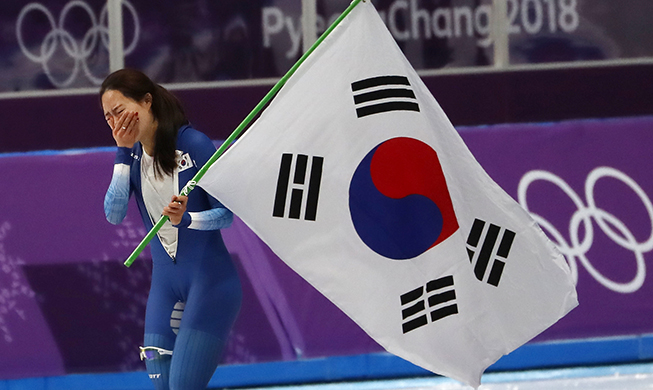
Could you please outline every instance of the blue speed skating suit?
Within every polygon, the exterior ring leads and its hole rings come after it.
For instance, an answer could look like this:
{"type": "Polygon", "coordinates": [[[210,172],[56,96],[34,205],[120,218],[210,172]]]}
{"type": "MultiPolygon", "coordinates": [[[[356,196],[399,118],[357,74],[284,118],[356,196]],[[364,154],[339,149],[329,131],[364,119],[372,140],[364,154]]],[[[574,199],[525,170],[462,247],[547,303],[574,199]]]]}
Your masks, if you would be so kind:
{"type": "MultiPolygon", "coordinates": [[[[197,186],[189,195],[186,212],[180,224],[171,229],[174,245],[165,247],[157,236],[150,243],[153,263],[151,287],[146,310],[144,346],[161,348],[172,352],[171,356],[164,354],[145,361],[148,373],[157,390],[196,390],[205,389],[217,366],[228,335],[239,310],[242,296],[240,283],[235,267],[225,246],[219,229],[229,227],[233,218],[232,212],[197,186]],[[171,328],[171,314],[180,301],[184,310],[178,330],[171,328]]],[[[126,215],[129,198],[133,193],[146,229],[151,229],[163,210],[147,210],[143,189],[150,177],[142,177],[143,150],[139,142],[132,148],[118,148],[111,183],[106,195],[104,206],[107,219],[114,224],[120,223],[126,215]]],[[[178,166],[173,175],[170,185],[175,185],[176,195],[216,151],[209,137],[187,125],[179,129],[176,146],[178,166]]]]}

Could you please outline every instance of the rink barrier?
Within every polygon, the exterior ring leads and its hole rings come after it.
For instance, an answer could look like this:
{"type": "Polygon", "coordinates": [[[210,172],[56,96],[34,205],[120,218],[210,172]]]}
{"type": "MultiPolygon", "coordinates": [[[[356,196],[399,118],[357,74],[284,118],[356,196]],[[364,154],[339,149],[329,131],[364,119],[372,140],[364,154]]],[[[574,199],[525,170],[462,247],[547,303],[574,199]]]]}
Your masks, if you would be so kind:
{"type": "MultiPolygon", "coordinates": [[[[244,388],[321,383],[395,379],[400,378],[431,377],[435,375],[402,359],[387,353],[368,354],[279,362],[230,365],[220,366],[209,384],[209,388],[244,388]]],[[[577,367],[591,367],[627,364],[639,364],[653,361],[653,334],[645,335],[558,341],[526,344],[510,354],[503,357],[488,369],[487,373],[510,372],[577,367]]],[[[150,390],[152,385],[145,371],[119,373],[75,374],[62,376],[0,381],[0,390],[150,390]]],[[[601,375],[599,371],[593,375],[601,375]]]]}

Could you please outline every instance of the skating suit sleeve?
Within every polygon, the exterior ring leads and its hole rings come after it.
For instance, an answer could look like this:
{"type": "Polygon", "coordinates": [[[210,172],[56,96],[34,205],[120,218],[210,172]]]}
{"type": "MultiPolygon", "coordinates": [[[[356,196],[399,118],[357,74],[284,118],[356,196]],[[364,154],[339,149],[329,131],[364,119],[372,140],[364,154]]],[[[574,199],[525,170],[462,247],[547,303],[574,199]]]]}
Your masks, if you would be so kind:
{"type": "Polygon", "coordinates": [[[113,224],[119,224],[125,217],[127,213],[129,197],[130,197],[130,175],[131,149],[124,147],[119,147],[116,156],[112,178],[104,200],[104,207],[105,215],[108,221],[113,224]]]}

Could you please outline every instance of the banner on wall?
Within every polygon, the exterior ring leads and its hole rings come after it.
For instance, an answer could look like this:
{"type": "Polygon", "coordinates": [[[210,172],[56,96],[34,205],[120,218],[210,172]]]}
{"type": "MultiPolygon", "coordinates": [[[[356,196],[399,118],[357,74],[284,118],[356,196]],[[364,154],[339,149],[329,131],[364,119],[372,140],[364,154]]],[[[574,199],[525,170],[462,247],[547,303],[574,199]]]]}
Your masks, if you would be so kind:
{"type": "MultiPolygon", "coordinates": [[[[172,83],[278,77],[282,76],[302,54],[301,0],[227,0],[223,1],[123,0],[125,65],[142,69],[160,83],[172,83]]],[[[108,73],[108,17],[105,0],[44,0],[37,2],[22,0],[0,3],[0,27],[4,33],[0,37],[0,92],[87,87],[97,86],[108,73]]],[[[507,29],[510,45],[511,64],[635,58],[653,56],[653,31],[647,27],[653,24],[653,6],[648,0],[625,0],[621,2],[606,0],[508,0],[507,29]]],[[[492,0],[374,0],[375,5],[398,44],[416,70],[491,65],[493,61],[493,40],[491,34],[492,0]]],[[[317,29],[320,34],[348,6],[349,0],[317,0],[317,29]]]]}

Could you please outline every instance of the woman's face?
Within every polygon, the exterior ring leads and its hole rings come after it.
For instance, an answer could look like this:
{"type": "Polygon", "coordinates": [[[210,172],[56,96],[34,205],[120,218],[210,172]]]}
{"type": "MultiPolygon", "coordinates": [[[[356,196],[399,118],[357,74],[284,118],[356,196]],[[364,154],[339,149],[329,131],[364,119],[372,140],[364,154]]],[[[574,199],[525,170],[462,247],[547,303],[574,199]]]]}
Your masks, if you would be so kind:
{"type": "Polygon", "coordinates": [[[154,121],[151,110],[151,95],[147,94],[141,102],[137,101],[125,96],[122,92],[115,90],[107,90],[102,96],[101,100],[106,121],[113,131],[116,124],[122,116],[126,116],[131,113],[137,113],[138,122],[137,123],[137,141],[142,139],[147,136],[151,137],[152,133],[155,128],[154,121]]]}

